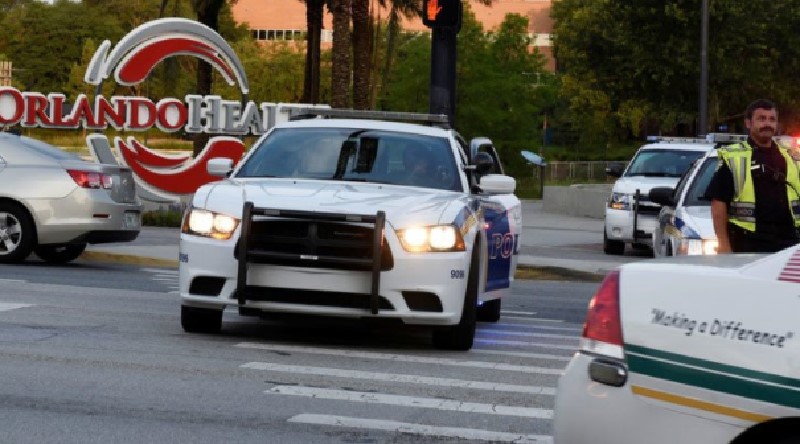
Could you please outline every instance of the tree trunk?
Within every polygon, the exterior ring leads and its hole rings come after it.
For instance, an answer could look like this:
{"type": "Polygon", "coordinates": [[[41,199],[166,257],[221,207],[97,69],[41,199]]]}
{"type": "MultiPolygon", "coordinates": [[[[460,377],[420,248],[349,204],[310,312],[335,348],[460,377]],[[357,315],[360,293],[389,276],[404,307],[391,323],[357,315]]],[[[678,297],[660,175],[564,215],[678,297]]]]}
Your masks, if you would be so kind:
{"type": "Polygon", "coordinates": [[[305,67],[304,88],[302,101],[305,103],[318,103],[320,99],[320,57],[321,33],[323,25],[323,9],[325,0],[307,0],[306,20],[307,20],[307,41],[305,67]]]}
{"type": "MultiPolygon", "coordinates": [[[[198,21],[216,31],[218,28],[218,23],[219,13],[224,3],[224,0],[193,0],[193,6],[195,6],[198,21]]],[[[212,66],[201,59],[197,59],[198,61],[196,79],[196,94],[203,95],[210,95],[212,91],[213,78],[212,75],[212,66]]],[[[207,133],[200,133],[194,136],[193,145],[193,152],[195,156],[199,154],[206,145],[210,137],[207,133]]]]}
{"type": "Polygon", "coordinates": [[[332,92],[331,105],[335,108],[348,108],[350,104],[349,96],[350,74],[350,50],[349,27],[351,15],[350,10],[351,0],[333,0],[332,6],[333,16],[333,37],[332,60],[332,92]]]}
{"type": "Polygon", "coordinates": [[[369,0],[352,0],[353,36],[352,35],[353,61],[353,107],[356,109],[368,109],[370,104],[369,98],[370,94],[370,70],[371,46],[372,36],[370,22],[369,0]]]}
{"type": "Polygon", "coordinates": [[[380,91],[382,92],[388,83],[395,51],[397,36],[399,32],[399,13],[397,8],[393,5],[391,9],[387,31],[387,40],[384,64],[380,84],[380,91]]]}

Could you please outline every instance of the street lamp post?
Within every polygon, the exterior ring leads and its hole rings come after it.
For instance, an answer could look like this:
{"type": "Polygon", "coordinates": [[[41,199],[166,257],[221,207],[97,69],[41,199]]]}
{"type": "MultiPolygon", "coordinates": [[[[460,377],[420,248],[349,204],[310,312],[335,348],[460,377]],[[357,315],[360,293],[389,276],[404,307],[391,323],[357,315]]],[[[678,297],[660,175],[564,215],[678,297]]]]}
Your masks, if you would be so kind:
{"type": "Polygon", "coordinates": [[[709,0],[702,0],[701,13],[701,49],[700,74],[699,97],[699,115],[698,136],[704,136],[707,131],[707,117],[708,113],[707,109],[708,93],[708,36],[709,14],[709,0]]]}

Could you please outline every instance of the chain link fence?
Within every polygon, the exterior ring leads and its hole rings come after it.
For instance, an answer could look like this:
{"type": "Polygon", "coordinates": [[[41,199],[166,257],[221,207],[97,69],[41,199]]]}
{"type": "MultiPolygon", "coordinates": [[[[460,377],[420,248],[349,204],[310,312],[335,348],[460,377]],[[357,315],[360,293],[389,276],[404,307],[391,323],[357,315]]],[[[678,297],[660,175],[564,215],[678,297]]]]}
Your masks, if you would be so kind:
{"type": "Polygon", "coordinates": [[[549,161],[544,168],[537,166],[531,165],[532,174],[535,181],[541,181],[541,174],[544,174],[544,183],[549,184],[599,183],[607,183],[614,182],[615,178],[607,176],[605,171],[608,165],[612,163],[621,163],[626,164],[626,162],[592,161],[549,161]]]}

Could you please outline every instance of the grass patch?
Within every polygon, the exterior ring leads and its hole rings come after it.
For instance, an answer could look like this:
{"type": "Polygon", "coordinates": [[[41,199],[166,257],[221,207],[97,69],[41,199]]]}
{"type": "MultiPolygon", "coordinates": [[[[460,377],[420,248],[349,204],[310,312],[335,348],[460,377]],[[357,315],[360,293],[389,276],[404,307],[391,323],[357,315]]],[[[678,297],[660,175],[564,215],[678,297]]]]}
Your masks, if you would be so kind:
{"type": "Polygon", "coordinates": [[[183,213],[179,211],[150,211],[142,214],[142,226],[168,227],[179,228],[182,222],[183,213]]]}
{"type": "Polygon", "coordinates": [[[518,266],[515,275],[515,279],[530,280],[576,281],[589,282],[601,282],[605,275],[604,273],[593,273],[557,267],[542,267],[518,266]]]}

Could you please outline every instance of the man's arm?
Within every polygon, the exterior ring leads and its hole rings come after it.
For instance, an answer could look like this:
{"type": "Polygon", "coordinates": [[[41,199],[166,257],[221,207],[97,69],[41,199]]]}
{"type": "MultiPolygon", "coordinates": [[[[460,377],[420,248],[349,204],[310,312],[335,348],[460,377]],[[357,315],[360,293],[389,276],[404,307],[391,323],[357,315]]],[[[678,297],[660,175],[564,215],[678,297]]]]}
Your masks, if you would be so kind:
{"type": "Polygon", "coordinates": [[[727,211],[727,203],[719,200],[712,200],[711,205],[711,210],[714,229],[718,240],[718,253],[728,253],[732,252],[727,224],[728,220],[727,211]]]}

